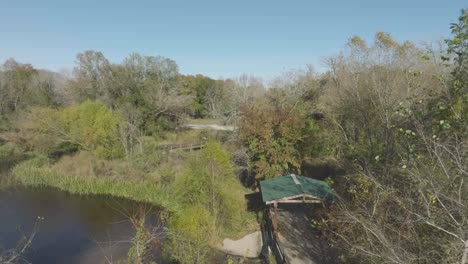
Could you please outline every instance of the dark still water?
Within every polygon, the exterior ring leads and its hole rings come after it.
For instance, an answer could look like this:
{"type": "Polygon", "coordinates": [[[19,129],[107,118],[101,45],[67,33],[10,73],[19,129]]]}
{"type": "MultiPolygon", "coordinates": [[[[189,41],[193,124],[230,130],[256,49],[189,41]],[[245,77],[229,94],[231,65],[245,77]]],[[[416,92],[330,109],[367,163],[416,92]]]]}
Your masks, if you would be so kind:
{"type": "Polygon", "coordinates": [[[52,189],[20,189],[0,191],[0,248],[5,249],[10,249],[15,247],[23,236],[29,236],[33,231],[39,217],[44,218],[40,223],[33,242],[24,255],[24,259],[28,262],[35,264],[67,263],[71,264],[88,263],[108,263],[107,258],[113,262],[126,257],[130,245],[129,241],[133,236],[135,232],[127,216],[137,213],[138,204],[130,201],[102,196],[81,196],[69,194],[52,189]]]}

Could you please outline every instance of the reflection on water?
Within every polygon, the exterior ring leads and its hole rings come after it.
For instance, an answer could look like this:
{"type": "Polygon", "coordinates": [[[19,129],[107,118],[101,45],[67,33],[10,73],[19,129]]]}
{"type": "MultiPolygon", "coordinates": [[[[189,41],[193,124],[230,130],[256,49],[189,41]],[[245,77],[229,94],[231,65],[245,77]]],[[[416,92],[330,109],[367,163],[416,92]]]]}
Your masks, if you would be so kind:
{"type": "Polygon", "coordinates": [[[107,263],[104,257],[115,260],[125,257],[130,246],[128,242],[133,237],[134,231],[126,215],[130,215],[137,211],[137,204],[129,201],[101,196],[83,196],[73,195],[47,188],[48,189],[17,189],[0,191],[0,248],[14,248],[23,235],[31,234],[38,217],[43,217],[37,235],[34,240],[26,255],[26,260],[35,264],[48,263],[68,263],[72,264],[85,263],[107,263]]]}

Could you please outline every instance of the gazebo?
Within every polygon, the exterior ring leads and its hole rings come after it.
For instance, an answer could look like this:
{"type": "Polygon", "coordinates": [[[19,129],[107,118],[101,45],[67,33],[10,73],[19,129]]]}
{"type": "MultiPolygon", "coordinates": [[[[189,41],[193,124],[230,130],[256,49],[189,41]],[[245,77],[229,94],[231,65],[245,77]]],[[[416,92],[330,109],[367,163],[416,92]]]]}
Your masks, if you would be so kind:
{"type": "Polygon", "coordinates": [[[326,182],[298,175],[290,174],[291,175],[281,176],[276,178],[260,181],[260,187],[263,201],[267,205],[272,204],[276,207],[278,203],[321,203],[327,200],[332,200],[334,197],[333,191],[326,182]]]}
{"type": "Polygon", "coordinates": [[[295,204],[304,203],[322,203],[327,200],[333,200],[335,196],[333,191],[326,182],[306,177],[293,174],[278,177],[271,179],[260,181],[260,189],[263,202],[267,205],[273,205],[274,211],[273,228],[277,230],[277,210],[278,204],[284,203],[286,204],[297,203],[295,204]]]}
{"type": "MultiPolygon", "coordinates": [[[[265,229],[264,241],[268,241],[266,245],[269,250],[272,250],[276,257],[277,263],[287,263],[292,260],[288,257],[295,258],[298,256],[307,256],[305,252],[309,250],[307,239],[303,240],[292,238],[291,236],[295,237],[300,234],[299,230],[305,231],[310,229],[309,224],[306,219],[302,217],[309,209],[298,206],[292,206],[292,204],[319,204],[328,201],[333,201],[336,197],[334,192],[326,182],[298,175],[292,174],[265,180],[259,182],[261,195],[264,204],[273,207],[274,213],[272,221],[265,221],[265,229]],[[278,227],[278,217],[284,216],[293,208],[300,210],[290,214],[295,214],[299,213],[302,216],[294,219],[297,221],[285,222],[285,227],[284,236],[277,235],[280,231],[278,227]],[[280,212],[278,214],[278,204],[285,204],[280,212]],[[302,243],[300,247],[296,246],[296,243],[302,243]],[[284,243],[282,246],[282,239],[284,239],[284,243]]],[[[269,208],[269,216],[271,216],[271,208],[269,208]]],[[[283,221],[290,218],[283,217],[283,221]]],[[[305,233],[298,236],[302,236],[306,237],[305,233]]],[[[309,263],[307,262],[297,262],[300,263],[309,263]]]]}

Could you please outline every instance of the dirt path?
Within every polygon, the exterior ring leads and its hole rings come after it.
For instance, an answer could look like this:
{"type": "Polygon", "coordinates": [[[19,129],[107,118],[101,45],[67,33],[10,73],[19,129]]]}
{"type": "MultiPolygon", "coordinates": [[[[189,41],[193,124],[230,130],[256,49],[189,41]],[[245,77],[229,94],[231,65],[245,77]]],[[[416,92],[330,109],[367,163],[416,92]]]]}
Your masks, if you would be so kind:
{"type": "Polygon", "coordinates": [[[254,258],[259,257],[262,245],[261,238],[261,233],[262,232],[259,231],[249,234],[238,240],[224,239],[221,245],[217,248],[228,254],[238,256],[242,256],[250,258],[254,258]]]}

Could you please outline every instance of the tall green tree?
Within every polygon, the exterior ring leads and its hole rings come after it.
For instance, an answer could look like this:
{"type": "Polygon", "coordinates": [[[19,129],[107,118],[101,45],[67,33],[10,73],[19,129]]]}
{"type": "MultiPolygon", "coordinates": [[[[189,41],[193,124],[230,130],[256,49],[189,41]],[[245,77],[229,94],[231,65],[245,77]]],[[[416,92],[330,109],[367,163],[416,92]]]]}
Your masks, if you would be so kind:
{"type": "Polygon", "coordinates": [[[208,117],[213,118],[217,118],[224,117],[226,110],[226,105],[228,102],[227,91],[225,81],[221,80],[215,80],[202,75],[191,76],[190,74],[185,76],[180,76],[182,85],[187,94],[191,95],[193,98],[191,108],[192,116],[196,118],[204,118],[208,117]]]}
{"type": "Polygon", "coordinates": [[[0,113],[4,114],[11,111],[15,112],[26,106],[28,101],[26,99],[27,95],[33,88],[33,79],[37,74],[37,70],[33,68],[33,66],[29,64],[21,64],[12,59],[10,59],[5,62],[1,68],[1,72],[0,92],[2,95],[0,101],[0,113]]]}
{"type": "Polygon", "coordinates": [[[70,81],[70,85],[75,94],[77,102],[80,102],[88,99],[93,100],[99,99],[105,101],[109,96],[107,88],[109,78],[111,77],[111,64],[105,57],[102,52],[92,50],[88,50],[77,55],[74,71],[75,78],[70,81]]]}

